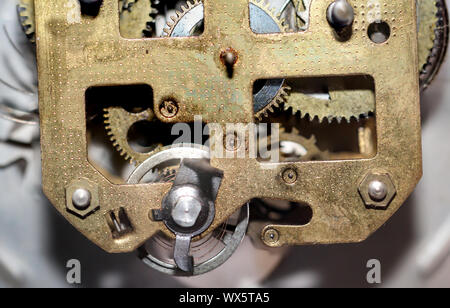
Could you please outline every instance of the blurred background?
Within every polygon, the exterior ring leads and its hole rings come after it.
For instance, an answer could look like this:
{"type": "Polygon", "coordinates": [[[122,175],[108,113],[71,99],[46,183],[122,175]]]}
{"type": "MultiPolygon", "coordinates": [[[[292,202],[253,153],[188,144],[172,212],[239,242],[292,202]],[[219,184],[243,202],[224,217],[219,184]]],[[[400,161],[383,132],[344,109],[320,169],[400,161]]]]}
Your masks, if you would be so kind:
{"type": "Polygon", "coordinates": [[[53,208],[41,191],[40,170],[39,129],[37,122],[37,82],[33,47],[29,43],[21,28],[16,10],[17,0],[0,0],[0,283],[0,287],[74,287],[66,282],[67,262],[72,259],[80,260],[82,268],[82,287],[182,287],[186,286],[235,287],[450,287],[450,144],[447,139],[450,125],[450,62],[446,62],[437,78],[422,96],[423,152],[424,175],[416,190],[398,212],[379,230],[366,241],[360,244],[298,247],[271,250],[255,247],[247,237],[234,256],[224,265],[212,273],[194,278],[176,278],[164,275],[147,267],[133,254],[114,255],[105,253],[79,233],[53,208]],[[366,281],[367,262],[374,258],[381,262],[381,285],[371,285],[366,281]],[[12,116],[17,120],[11,121],[12,116]]]}

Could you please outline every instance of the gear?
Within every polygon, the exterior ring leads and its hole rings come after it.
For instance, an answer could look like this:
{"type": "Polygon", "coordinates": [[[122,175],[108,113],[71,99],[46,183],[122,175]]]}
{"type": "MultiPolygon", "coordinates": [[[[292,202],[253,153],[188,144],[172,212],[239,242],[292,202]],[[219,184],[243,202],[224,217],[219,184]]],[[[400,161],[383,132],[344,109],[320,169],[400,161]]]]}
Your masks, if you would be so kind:
{"type": "Polygon", "coordinates": [[[294,127],[289,128],[289,130],[285,127],[281,125],[277,138],[275,139],[270,136],[267,137],[267,144],[270,144],[270,149],[278,148],[280,152],[279,158],[281,162],[289,162],[312,161],[321,161],[329,159],[329,152],[320,150],[316,142],[316,137],[312,134],[308,139],[300,134],[299,130],[294,127]]]}
{"type": "Polygon", "coordinates": [[[149,20],[148,19],[153,11],[152,6],[153,1],[147,0],[120,0],[119,4],[120,10],[120,31],[122,36],[126,38],[133,38],[146,37],[149,35],[145,29],[143,30],[149,20]]]}
{"type": "Polygon", "coordinates": [[[35,33],[34,10],[34,0],[20,0],[17,9],[18,12],[21,25],[24,32],[32,43],[35,43],[35,33]]]}
{"type": "MultiPolygon", "coordinates": [[[[153,11],[151,4],[151,0],[119,0],[120,26],[121,34],[126,38],[132,38],[143,37],[146,35],[142,30],[148,20],[148,18],[153,11]]],[[[34,0],[20,0],[17,9],[21,25],[23,30],[31,42],[35,44],[35,31],[34,8],[34,0]]]]}
{"type": "Polygon", "coordinates": [[[362,117],[367,117],[373,113],[375,109],[375,99],[373,91],[369,89],[363,89],[347,90],[343,85],[333,84],[329,86],[328,94],[329,98],[325,99],[299,92],[292,92],[288,100],[284,105],[284,110],[290,110],[294,115],[299,113],[302,118],[317,119],[321,122],[325,120],[329,122],[335,119],[339,122],[343,120],[349,122],[353,118],[358,120],[362,117]]]}
{"type": "Polygon", "coordinates": [[[323,151],[319,149],[316,143],[317,141],[315,136],[311,135],[309,139],[301,135],[297,128],[292,128],[290,132],[287,132],[285,127],[281,127],[280,132],[280,160],[283,162],[313,161],[319,161],[326,160],[329,158],[329,154],[327,151],[323,151]]]}
{"type": "Polygon", "coordinates": [[[131,113],[120,107],[109,107],[104,110],[105,123],[108,134],[113,144],[122,156],[131,163],[135,162],[137,164],[141,163],[153,154],[159,151],[161,146],[160,144],[153,145],[151,150],[147,153],[141,153],[134,150],[130,145],[128,141],[128,132],[135,123],[142,121],[152,121],[155,117],[153,112],[150,108],[139,113],[131,113]]]}
{"type": "MultiPolygon", "coordinates": [[[[339,122],[343,120],[349,122],[352,118],[356,119],[365,118],[371,115],[375,110],[375,104],[374,93],[369,90],[346,90],[345,87],[332,84],[329,89],[329,99],[322,99],[315,96],[309,95],[299,92],[290,93],[289,99],[284,106],[284,110],[291,110],[293,114],[299,114],[303,117],[308,117],[312,120],[317,119],[321,122],[325,120],[330,122],[336,119],[339,122]]],[[[448,24],[445,5],[445,1],[441,0],[418,0],[418,41],[420,78],[421,90],[425,89],[430,83],[438,71],[447,48],[448,24]]],[[[302,4],[307,4],[306,1],[302,4]]]]}
{"type": "MultiPolygon", "coordinates": [[[[182,6],[181,11],[176,13],[167,24],[169,28],[164,29],[165,36],[170,37],[188,37],[193,35],[202,25],[204,17],[203,8],[203,3],[199,0],[187,1],[187,7],[182,6]],[[189,19],[189,23],[185,22],[189,19]]],[[[286,86],[284,79],[271,79],[264,82],[254,95],[254,109],[255,117],[259,119],[266,116],[283,102],[284,102],[290,88],[286,86]]],[[[270,8],[270,4],[260,0],[250,0],[250,26],[255,33],[261,34],[272,33],[288,32],[291,30],[280,17],[276,15],[273,8],[270,8]]]]}
{"type": "Polygon", "coordinates": [[[445,0],[418,0],[419,13],[418,22],[419,29],[418,38],[419,43],[418,47],[420,75],[420,81],[421,91],[427,88],[437,74],[443,61],[447,50],[448,38],[448,18],[445,0]]]}

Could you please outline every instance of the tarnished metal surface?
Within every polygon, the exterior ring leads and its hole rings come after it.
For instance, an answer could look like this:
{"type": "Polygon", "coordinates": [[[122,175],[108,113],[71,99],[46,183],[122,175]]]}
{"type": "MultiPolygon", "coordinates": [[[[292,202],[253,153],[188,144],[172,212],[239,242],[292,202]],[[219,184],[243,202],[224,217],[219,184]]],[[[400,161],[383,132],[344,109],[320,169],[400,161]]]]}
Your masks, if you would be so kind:
{"type": "Polygon", "coordinates": [[[254,118],[252,104],[252,83],[258,79],[330,76],[371,75],[375,81],[378,153],[375,158],[364,160],[279,164],[267,169],[255,159],[212,159],[212,165],[224,171],[224,178],[216,202],[216,216],[210,230],[214,229],[251,198],[260,197],[287,199],[309,204],[315,213],[307,226],[267,226],[280,234],[277,242],[270,245],[321,243],[355,242],[363,240],[378,228],[396,211],[411,192],[421,176],[421,161],[416,9],[414,0],[380,1],[382,19],[391,24],[391,38],[384,44],[373,44],[367,35],[367,1],[350,1],[356,10],[352,38],[344,43],[336,40],[324,14],[330,1],[312,1],[310,27],[306,32],[257,35],[249,29],[248,2],[244,0],[227,1],[205,0],[205,30],[201,37],[128,40],[120,37],[118,3],[113,0],[105,0],[99,15],[96,19],[77,16],[76,0],[58,1],[35,0],[43,172],[43,190],[56,208],[81,232],[105,250],[112,252],[125,252],[134,250],[153,234],[164,227],[148,218],[149,211],[160,207],[162,198],[170,188],[170,184],[130,185],[113,185],[90,164],[87,157],[86,142],[85,91],[91,86],[147,83],[153,87],[155,106],[169,96],[178,101],[180,109],[176,117],[167,120],[159,114],[159,108],[155,108],[156,115],[165,122],[192,122],[194,115],[201,114],[205,122],[252,122],[254,118]],[[367,209],[358,192],[359,183],[369,171],[388,172],[398,192],[387,210],[367,209]],[[78,179],[87,179],[98,184],[100,209],[83,220],[66,211],[65,188],[78,179]],[[124,207],[134,230],[121,238],[113,238],[105,217],[108,212],[119,207],[124,207]],[[233,78],[229,79],[220,60],[220,53],[230,47],[239,52],[239,61],[235,65],[233,78]],[[295,183],[287,185],[280,176],[287,166],[296,170],[298,178],[295,183]]]}

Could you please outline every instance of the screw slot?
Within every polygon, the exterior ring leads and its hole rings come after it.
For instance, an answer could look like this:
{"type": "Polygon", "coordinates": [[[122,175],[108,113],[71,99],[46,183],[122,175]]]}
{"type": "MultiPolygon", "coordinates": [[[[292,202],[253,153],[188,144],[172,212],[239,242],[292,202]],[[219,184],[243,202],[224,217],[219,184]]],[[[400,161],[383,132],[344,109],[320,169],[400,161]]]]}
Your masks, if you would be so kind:
{"type": "Polygon", "coordinates": [[[167,118],[171,118],[175,117],[178,113],[179,109],[178,104],[173,100],[165,100],[161,103],[160,108],[160,112],[163,117],[167,118]]]}

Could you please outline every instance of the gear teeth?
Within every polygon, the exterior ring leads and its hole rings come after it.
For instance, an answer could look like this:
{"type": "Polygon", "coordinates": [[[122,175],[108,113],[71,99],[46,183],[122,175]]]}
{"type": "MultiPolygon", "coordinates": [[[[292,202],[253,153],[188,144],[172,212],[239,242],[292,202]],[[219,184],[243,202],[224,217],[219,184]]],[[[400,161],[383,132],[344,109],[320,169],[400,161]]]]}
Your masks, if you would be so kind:
{"type": "Polygon", "coordinates": [[[23,30],[30,42],[35,43],[36,39],[35,34],[35,29],[34,6],[34,0],[20,0],[19,4],[17,6],[17,11],[19,15],[20,22],[23,30]]]}
{"type": "Polygon", "coordinates": [[[301,11],[299,7],[297,7],[297,15],[300,20],[304,23],[304,26],[299,29],[304,30],[306,30],[309,26],[309,17],[311,4],[312,0],[300,0],[299,3],[299,5],[301,1],[302,5],[302,9],[301,11]]]}
{"type": "Polygon", "coordinates": [[[148,109],[136,114],[128,112],[120,107],[110,107],[105,109],[104,110],[104,121],[106,132],[112,144],[123,158],[133,164],[138,164],[142,162],[161,148],[160,145],[156,145],[154,150],[149,153],[139,153],[133,150],[129,145],[127,140],[128,132],[132,125],[140,121],[146,120],[150,120],[154,117],[153,110],[148,109]]]}
{"type": "Polygon", "coordinates": [[[286,102],[288,96],[291,89],[289,86],[284,85],[277,94],[277,95],[267,106],[257,113],[255,114],[255,118],[259,120],[260,121],[264,118],[268,117],[270,113],[274,113],[275,109],[279,109],[281,105],[286,102]]]}
{"type": "Polygon", "coordinates": [[[169,37],[171,36],[175,26],[176,26],[179,21],[188,11],[192,9],[198,5],[202,4],[202,1],[198,0],[188,0],[186,3],[187,7],[185,6],[181,6],[181,11],[176,11],[174,16],[170,16],[170,19],[174,22],[167,21],[166,25],[167,24],[168,28],[164,28],[163,31],[163,36],[165,37],[169,37]]]}
{"type": "MultiPolygon", "coordinates": [[[[293,116],[297,116],[303,119],[307,119],[311,121],[317,121],[320,123],[331,123],[335,120],[338,123],[349,123],[353,120],[358,121],[362,119],[368,118],[373,115],[372,106],[366,105],[360,107],[361,110],[352,114],[345,103],[353,101],[349,99],[342,101],[342,99],[332,100],[337,105],[341,106],[340,109],[335,109],[327,111],[321,109],[317,109],[316,113],[311,112],[310,110],[314,108],[314,98],[309,97],[305,94],[300,94],[304,97],[298,96],[293,98],[288,102],[284,104],[283,111],[290,112],[293,116]],[[303,110],[309,107],[311,109],[307,111],[303,110]],[[312,104],[308,104],[309,101],[312,104]],[[362,108],[365,108],[364,112],[362,108]],[[341,105],[344,103],[345,106],[341,105]]],[[[361,94],[360,101],[368,102],[374,100],[374,98],[364,94],[361,94]]],[[[299,93],[295,94],[299,96],[299,93]]]]}
{"type": "Polygon", "coordinates": [[[279,131],[279,141],[290,141],[298,144],[304,147],[307,152],[305,156],[300,157],[298,161],[324,160],[327,160],[330,156],[328,151],[321,151],[317,145],[317,140],[315,136],[316,135],[312,135],[308,138],[302,136],[299,130],[294,126],[289,126],[290,132],[287,132],[287,128],[283,125],[281,125],[279,131]]]}

